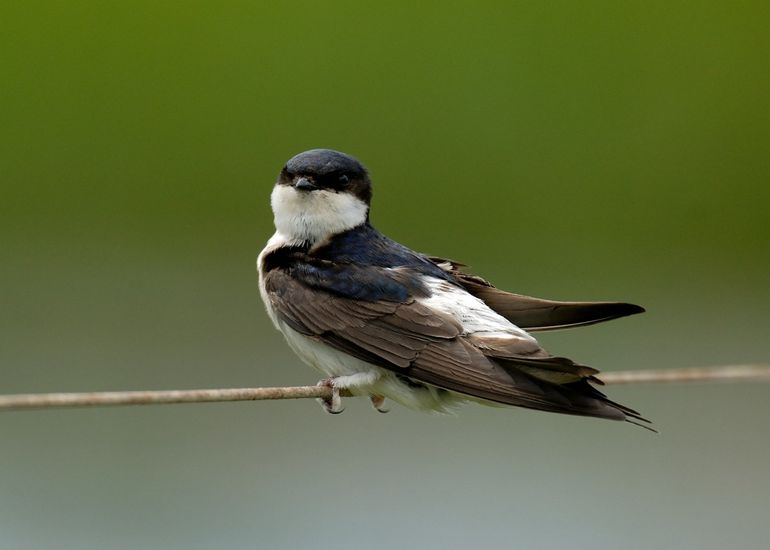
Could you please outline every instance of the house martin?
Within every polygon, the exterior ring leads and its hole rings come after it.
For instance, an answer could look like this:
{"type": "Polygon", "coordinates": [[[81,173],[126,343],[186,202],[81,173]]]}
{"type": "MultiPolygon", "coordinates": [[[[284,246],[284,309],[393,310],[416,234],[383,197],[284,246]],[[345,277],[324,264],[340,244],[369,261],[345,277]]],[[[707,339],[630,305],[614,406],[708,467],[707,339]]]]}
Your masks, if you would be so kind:
{"type": "Polygon", "coordinates": [[[595,387],[601,383],[594,368],[545,352],[530,332],[583,326],[643,312],[640,306],[617,302],[560,302],[504,292],[453,261],[418,253],[382,235],[369,221],[372,187],[369,174],[360,162],[345,153],[316,148],[294,156],[283,167],[270,197],[276,231],[258,257],[259,287],[269,317],[301,360],[325,374],[321,384],[332,387],[332,398],[321,402],[329,413],[342,412],[339,390],[369,397],[376,409],[385,412],[385,397],[413,409],[447,412],[466,400],[637,423],[648,422],[632,409],[610,400],[595,387]]]}

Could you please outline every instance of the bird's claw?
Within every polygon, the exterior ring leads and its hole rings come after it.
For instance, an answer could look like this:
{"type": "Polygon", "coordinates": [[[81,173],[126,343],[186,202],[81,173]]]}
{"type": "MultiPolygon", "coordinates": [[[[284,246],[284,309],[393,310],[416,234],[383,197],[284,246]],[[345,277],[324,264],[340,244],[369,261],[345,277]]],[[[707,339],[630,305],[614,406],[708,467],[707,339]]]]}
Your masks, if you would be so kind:
{"type": "Polygon", "coordinates": [[[389,412],[389,408],[385,407],[385,397],[381,395],[375,395],[370,395],[370,401],[375,410],[381,413],[385,413],[389,412]]]}
{"type": "Polygon", "coordinates": [[[339,414],[344,411],[344,407],[342,406],[339,388],[334,383],[334,379],[331,378],[322,380],[317,383],[317,386],[321,386],[330,388],[332,392],[331,398],[318,398],[317,400],[328,414],[339,414]]]}

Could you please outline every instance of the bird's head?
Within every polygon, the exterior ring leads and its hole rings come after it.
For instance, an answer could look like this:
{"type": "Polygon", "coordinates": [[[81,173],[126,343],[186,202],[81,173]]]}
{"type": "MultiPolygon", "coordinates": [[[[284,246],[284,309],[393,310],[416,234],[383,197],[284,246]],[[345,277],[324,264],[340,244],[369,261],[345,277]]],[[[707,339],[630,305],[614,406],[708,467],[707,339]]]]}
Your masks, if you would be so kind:
{"type": "Polygon", "coordinates": [[[306,242],[313,244],[320,242],[333,235],[367,222],[372,192],[370,179],[367,171],[355,158],[343,153],[326,149],[313,149],[299,154],[290,159],[281,171],[271,196],[271,202],[277,231],[289,240],[306,242]]]}

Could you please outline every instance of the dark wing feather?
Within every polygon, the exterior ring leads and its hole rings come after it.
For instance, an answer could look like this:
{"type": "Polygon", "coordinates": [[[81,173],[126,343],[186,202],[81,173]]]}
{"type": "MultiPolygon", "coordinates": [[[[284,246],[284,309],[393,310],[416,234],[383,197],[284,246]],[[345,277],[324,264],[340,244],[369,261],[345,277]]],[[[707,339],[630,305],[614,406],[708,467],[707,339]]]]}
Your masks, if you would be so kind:
{"type": "Polygon", "coordinates": [[[450,316],[427,307],[412,297],[402,301],[362,301],[309,286],[280,268],[266,273],[265,284],[273,309],[280,318],[295,330],[357,358],[404,375],[412,379],[470,396],[505,404],[562,413],[623,420],[628,416],[638,418],[637,413],[610,401],[586,382],[597,371],[571,363],[568,359],[552,357],[529,340],[506,340],[505,345],[499,341],[464,335],[460,324],[450,316]]]}
{"type": "Polygon", "coordinates": [[[533,332],[585,326],[622,317],[644,312],[644,308],[633,304],[618,302],[570,302],[546,300],[502,291],[480,277],[464,272],[462,264],[431,256],[432,261],[454,276],[457,282],[471,294],[485,302],[489,307],[521,328],[533,332]]]}

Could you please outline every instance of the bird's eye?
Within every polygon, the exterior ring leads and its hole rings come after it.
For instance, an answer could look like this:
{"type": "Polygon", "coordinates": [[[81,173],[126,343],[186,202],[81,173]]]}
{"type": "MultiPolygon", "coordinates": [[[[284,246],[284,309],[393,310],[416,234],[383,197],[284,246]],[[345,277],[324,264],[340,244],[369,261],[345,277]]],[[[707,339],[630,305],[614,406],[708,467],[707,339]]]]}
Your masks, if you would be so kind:
{"type": "Polygon", "coordinates": [[[338,177],[338,182],[343,185],[348,183],[349,182],[349,178],[347,175],[343,174],[338,177]]]}

